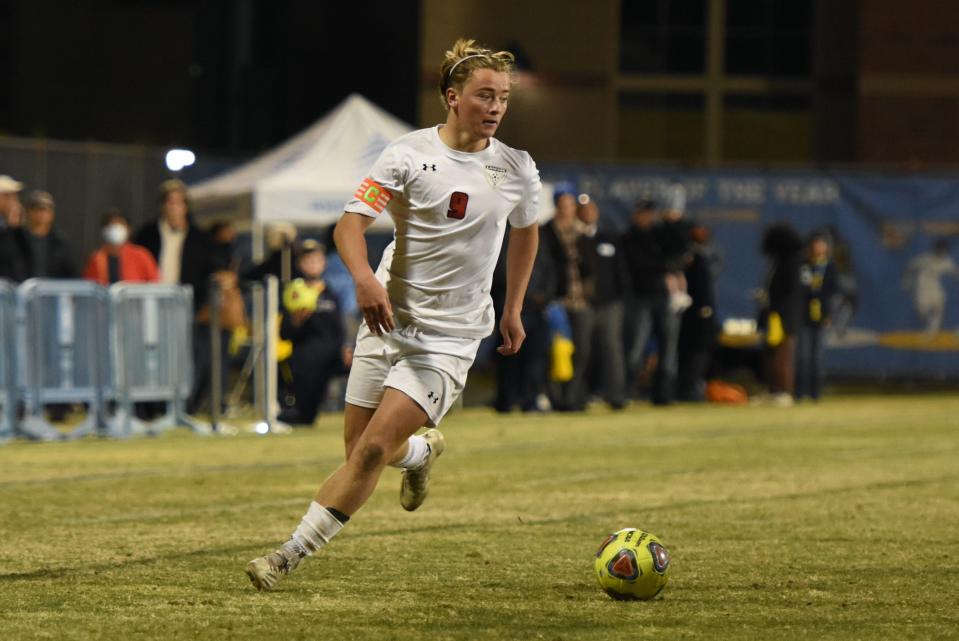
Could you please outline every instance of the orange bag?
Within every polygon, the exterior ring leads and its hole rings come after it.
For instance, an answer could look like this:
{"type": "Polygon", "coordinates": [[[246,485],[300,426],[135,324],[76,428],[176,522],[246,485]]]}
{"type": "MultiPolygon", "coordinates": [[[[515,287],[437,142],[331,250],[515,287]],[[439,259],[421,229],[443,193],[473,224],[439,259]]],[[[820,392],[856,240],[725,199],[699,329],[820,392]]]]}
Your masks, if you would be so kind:
{"type": "Polygon", "coordinates": [[[719,380],[712,380],[707,382],[705,393],[706,400],[710,402],[715,403],[738,405],[742,405],[748,403],[748,395],[746,389],[740,385],[734,384],[719,380]]]}

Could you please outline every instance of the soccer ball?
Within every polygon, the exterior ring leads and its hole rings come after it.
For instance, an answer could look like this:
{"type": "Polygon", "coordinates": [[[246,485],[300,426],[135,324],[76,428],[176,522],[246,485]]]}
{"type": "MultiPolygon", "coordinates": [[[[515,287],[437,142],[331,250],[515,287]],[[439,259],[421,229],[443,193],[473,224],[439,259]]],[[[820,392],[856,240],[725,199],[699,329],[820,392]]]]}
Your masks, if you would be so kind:
{"type": "Polygon", "coordinates": [[[611,597],[618,600],[646,600],[655,597],[663,588],[668,580],[670,561],[669,553],[656,536],[644,531],[633,528],[625,528],[610,535],[603,541],[595,555],[595,569],[599,586],[611,597]]]}
{"type": "Polygon", "coordinates": [[[316,309],[319,298],[319,292],[302,279],[293,279],[286,287],[283,294],[283,300],[284,306],[290,314],[301,311],[312,311],[316,309]]]}

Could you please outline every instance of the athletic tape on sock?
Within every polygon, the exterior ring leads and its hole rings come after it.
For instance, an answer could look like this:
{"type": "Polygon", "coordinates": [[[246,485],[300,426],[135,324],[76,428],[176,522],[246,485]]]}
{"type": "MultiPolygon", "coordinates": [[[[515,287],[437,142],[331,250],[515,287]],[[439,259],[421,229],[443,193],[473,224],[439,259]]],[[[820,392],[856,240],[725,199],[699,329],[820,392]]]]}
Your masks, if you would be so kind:
{"type": "Polygon", "coordinates": [[[339,521],[324,507],[313,500],[293,535],[293,539],[305,549],[308,554],[312,554],[331,540],[342,528],[343,524],[339,521]]]}

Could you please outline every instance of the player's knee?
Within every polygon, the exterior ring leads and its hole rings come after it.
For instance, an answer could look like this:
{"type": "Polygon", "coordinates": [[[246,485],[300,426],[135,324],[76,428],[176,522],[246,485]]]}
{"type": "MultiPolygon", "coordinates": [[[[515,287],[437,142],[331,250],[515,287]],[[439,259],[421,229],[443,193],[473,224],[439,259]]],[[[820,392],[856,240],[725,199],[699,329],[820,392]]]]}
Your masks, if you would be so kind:
{"type": "Polygon", "coordinates": [[[367,473],[374,471],[385,464],[385,451],[383,447],[376,443],[366,443],[360,449],[356,458],[360,470],[367,473]]]}
{"type": "Polygon", "coordinates": [[[357,444],[359,440],[359,435],[351,437],[344,438],[346,460],[349,461],[352,456],[357,444]]]}

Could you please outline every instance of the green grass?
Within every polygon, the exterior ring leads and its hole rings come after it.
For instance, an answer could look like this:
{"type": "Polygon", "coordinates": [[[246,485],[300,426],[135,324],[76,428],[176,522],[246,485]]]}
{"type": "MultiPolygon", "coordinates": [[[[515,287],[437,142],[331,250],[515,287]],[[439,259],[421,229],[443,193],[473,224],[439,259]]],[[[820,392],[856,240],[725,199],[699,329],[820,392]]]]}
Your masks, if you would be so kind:
{"type": "Polygon", "coordinates": [[[571,416],[500,417],[475,409],[453,414],[443,423],[449,447],[435,469],[431,497],[421,510],[409,515],[398,506],[399,473],[388,469],[376,494],[336,540],[270,593],[256,593],[243,573],[244,564],[289,537],[320,481],[341,459],[340,416],[323,417],[319,428],[279,437],[200,438],[184,434],[125,442],[87,441],[58,444],[13,443],[0,447],[0,639],[598,639],[955,639],[959,626],[959,398],[946,396],[845,398],[789,409],[683,407],[571,416]],[[630,525],[657,533],[672,553],[671,581],[658,599],[643,603],[613,602],[594,585],[593,552],[607,533],[630,525]]]}

